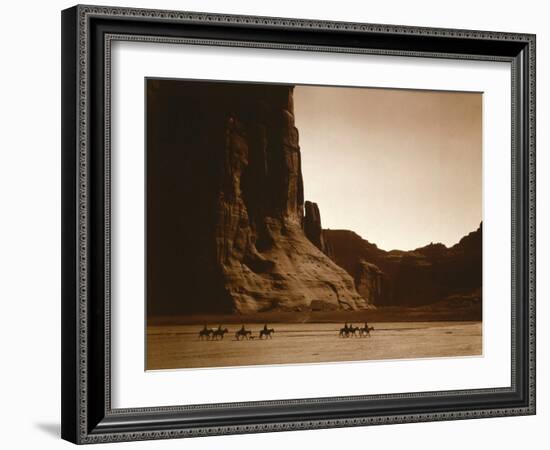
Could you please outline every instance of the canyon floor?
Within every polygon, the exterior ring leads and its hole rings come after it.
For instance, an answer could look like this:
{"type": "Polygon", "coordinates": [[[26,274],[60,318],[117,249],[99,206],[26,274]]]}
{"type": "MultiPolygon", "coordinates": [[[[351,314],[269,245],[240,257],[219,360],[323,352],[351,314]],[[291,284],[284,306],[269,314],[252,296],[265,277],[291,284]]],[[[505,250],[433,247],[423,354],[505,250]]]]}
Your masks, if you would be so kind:
{"type": "MultiPolygon", "coordinates": [[[[269,364],[287,364],[371,360],[471,356],[482,355],[482,325],[480,321],[378,322],[368,322],[375,328],[370,337],[339,338],[339,331],[344,323],[303,323],[271,322],[267,325],[275,330],[272,339],[259,339],[259,331],[264,325],[260,323],[247,324],[246,328],[252,331],[253,339],[236,341],[235,332],[240,328],[240,324],[225,325],[229,331],[223,340],[199,340],[198,333],[204,325],[152,324],[147,327],[147,370],[168,369],[242,366],[269,364]]],[[[219,324],[210,321],[209,326],[215,328],[219,324]]],[[[355,326],[363,325],[357,322],[355,326]]]]}

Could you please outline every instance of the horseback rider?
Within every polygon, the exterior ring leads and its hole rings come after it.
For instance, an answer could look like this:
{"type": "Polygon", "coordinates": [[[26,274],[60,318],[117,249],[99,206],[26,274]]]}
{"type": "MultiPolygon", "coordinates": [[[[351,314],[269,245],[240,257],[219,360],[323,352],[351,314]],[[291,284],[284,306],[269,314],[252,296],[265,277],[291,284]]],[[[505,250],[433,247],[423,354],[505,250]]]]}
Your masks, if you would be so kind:
{"type": "Polygon", "coordinates": [[[245,331],[245,327],[243,323],[240,330],[241,333],[244,333],[245,331]]]}
{"type": "Polygon", "coordinates": [[[263,328],[264,332],[268,332],[268,328],[266,323],[265,323],[263,328]]]}

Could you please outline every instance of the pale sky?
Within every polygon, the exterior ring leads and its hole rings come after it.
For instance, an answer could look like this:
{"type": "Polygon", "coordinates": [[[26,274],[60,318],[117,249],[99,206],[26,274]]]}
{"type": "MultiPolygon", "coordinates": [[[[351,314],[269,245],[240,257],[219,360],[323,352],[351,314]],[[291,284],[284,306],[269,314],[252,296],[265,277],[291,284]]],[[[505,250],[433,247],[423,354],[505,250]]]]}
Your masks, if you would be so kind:
{"type": "Polygon", "coordinates": [[[482,94],[386,89],[296,86],[294,93],[295,121],[300,134],[305,199],[319,204],[323,228],[352,230],[385,250],[397,249],[409,250],[434,242],[441,242],[448,246],[454,245],[462,237],[477,228],[482,219],[482,94]]]}

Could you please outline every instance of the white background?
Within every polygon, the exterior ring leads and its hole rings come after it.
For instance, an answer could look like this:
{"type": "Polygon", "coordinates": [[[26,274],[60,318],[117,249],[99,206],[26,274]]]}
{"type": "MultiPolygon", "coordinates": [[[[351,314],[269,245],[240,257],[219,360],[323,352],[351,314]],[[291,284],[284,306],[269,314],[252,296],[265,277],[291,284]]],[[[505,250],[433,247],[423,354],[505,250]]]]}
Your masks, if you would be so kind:
{"type": "MultiPolygon", "coordinates": [[[[2,321],[0,327],[1,357],[0,388],[2,431],[0,442],[4,448],[68,448],[70,444],[59,441],[60,355],[60,99],[60,10],[73,4],[56,0],[48,2],[11,3],[3,6],[1,87],[0,108],[2,112],[0,182],[2,214],[0,238],[2,321]]],[[[347,1],[320,3],[279,0],[267,3],[233,0],[230,5],[223,1],[133,1],[129,3],[112,0],[107,4],[248,14],[510,31],[538,33],[538,175],[538,318],[542,326],[550,310],[545,300],[550,293],[547,279],[549,240],[542,230],[550,228],[547,200],[543,196],[550,186],[550,178],[542,175],[550,169],[547,151],[550,141],[544,125],[549,120],[550,90],[543,81],[550,76],[548,50],[550,35],[544,1],[484,2],[465,0],[444,5],[436,1],[391,1],[366,3],[347,1]]],[[[441,449],[487,448],[516,449],[530,444],[542,449],[550,416],[550,394],[547,386],[549,353],[547,347],[550,335],[546,327],[541,326],[538,332],[538,416],[346,429],[219,437],[181,441],[146,442],[119,444],[120,448],[210,448],[217,446],[227,448],[272,448],[310,446],[333,448],[342,444],[392,448],[402,445],[408,448],[441,449]]]]}
{"type": "Polygon", "coordinates": [[[112,48],[112,149],[112,294],[112,404],[114,408],[124,408],[189,404],[426,391],[510,386],[510,349],[510,323],[511,189],[510,106],[511,75],[509,63],[387,57],[379,56],[281,51],[127,42],[115,42],[112,48]],[[215,370],[194,370],[144,371],[143,309],[137,306],[144,303],[144,241],[145,171],[143,82],[146,76],[284,82],[322,84],[339,83],[347,85],[469,91],[483,92],[483,318],[483,357],[358,362],[316,365],[296,365],[228,368],[215,370]],[[223,59],[225,69],[220,72],[219,61],[223,59]],[[326,380],[346,380],[335,383],[326,380]]]}

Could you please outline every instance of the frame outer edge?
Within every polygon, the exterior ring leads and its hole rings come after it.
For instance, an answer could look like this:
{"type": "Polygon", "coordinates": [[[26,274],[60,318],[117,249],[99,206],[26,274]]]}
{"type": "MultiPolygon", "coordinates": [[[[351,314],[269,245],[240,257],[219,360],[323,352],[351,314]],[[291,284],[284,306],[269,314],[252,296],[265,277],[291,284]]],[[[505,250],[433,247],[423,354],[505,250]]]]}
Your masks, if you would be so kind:
{"type": "Polygon", "coordinates": [[[182,11],[162,9],[153,9],[142,7],[135,8],[114,6],[105,6],[86,4],[79,4],[78,8],[85,14],[101,16],[127,17],[142,20],[160,20],[165,22],[190,23],[243,25],[256,28],[275,27],[281,29],[301,29],[310,30],[314,29],[326,31],[332,30],[344,32],[375,32],[385,34],[419,35],[461,38],[524,42],[530,42],[535,35],[528,33],[521,33],[434,27],[371,23],[340,21],[321,19],[314,19],[294,18],[275,16],[261,16],[192,11],[182,11]]]}
{"type": "Polygon", "coordinates": [[[529,310],[528,314],[529,330],[528,342],[529,350],[529,394],[528,408],[530,414],[536,414],[536,299],[536,35],[529,35],[528,56],[529,61],[528,72],[528,129],[528,160],[529,168],[528,191],[529,204],[528,225],[528,245],[529,249],[528,260],[529,268],[528,291],[528,302],[529,310]]]}
{"type": "Polygon", "coordinates": [[[78,442],[78,407],[77,403],[78,379],[77,363],[78,359],[77,269],[76,251],[78,238],[76,221],[77,209],[76,167],[77,105],[77,23],[78,11],[74,6],[61,12],[61,21],[62,25],[61,64],[62,99],[61,104],[61,143],[62,187],[61,239],[62,243],[61,292],[62,309],[61,328],[61,437],[73,443],[78,442]]]}

